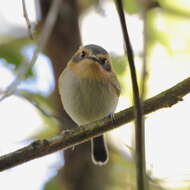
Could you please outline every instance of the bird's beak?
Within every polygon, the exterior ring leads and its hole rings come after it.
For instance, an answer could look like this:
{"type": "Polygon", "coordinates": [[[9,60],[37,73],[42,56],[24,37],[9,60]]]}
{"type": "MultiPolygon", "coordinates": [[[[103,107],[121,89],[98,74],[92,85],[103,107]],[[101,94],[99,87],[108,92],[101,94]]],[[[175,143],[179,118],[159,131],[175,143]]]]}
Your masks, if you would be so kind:
{"type": "Polygon", "coordinates": [[[89,56],[86,58],[92,60],[97,63],[102,64],[100,60],[94,55],[90,55],[92,56],[89,56]]]}

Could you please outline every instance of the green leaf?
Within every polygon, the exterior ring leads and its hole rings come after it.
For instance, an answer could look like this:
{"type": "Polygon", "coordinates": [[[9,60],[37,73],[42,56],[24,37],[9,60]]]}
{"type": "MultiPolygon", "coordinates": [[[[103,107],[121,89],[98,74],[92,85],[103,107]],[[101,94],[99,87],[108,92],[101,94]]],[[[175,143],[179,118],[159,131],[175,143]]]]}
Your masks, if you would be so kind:
{"type": "MultiPolygon", "coordinates": [[[[14,66],[12,71],[15,72],[17,71],[19,67],[23,62],[24,56],[23,58],[22,50],[24,47],[25,46],[29,44],[29,42],[28,38],[19,38],[17,39],[7,38],[5,42],[5,39],[4,41],[1,45],[0,43],[0,59],[4,59],[8,67],[8,65],[10,65],[14,66]]],[[[25,77],[29,77],[33,76],[33,73],[31,68],[26,74],[25,77]]],[[[0,37],[1,39],[2,37],[2,36],[0,37]]]]}
{"type": "Polygon", "coordinates": [[[134,14],[138,12],[139,12],[140,8],[140,6],[139,1],[135,0],[125,0],[124,3],[124,7],[125,11],[129,14],[134,14]]]}
{"type": "Polygon", "coordinates": [[[44,190],[61,190],[62,189],[63,190],[63,186],[62,188],[63,184],[62,186],[63,182],[60,181],[60,177],[59,176],[55,176],[55,177],[49,180],[45,185],[44,190]]]}
{"type": "Polygon", "coordinates": [[[23,59],[23,58],[20,51],[18,49],[14,49],[6,46],[1,46],[0,49],[0,57],[1,59],[5,59],[8,64],[12,64],[15,65],[15,68],[19,68],[17,67],[19,66],[23,59]]]}

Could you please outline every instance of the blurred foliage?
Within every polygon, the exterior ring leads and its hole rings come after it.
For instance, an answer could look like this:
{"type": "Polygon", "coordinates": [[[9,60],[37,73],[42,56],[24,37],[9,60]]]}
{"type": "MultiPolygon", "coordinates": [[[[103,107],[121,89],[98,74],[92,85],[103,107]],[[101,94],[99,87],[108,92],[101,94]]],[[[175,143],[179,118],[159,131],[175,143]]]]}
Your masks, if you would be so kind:
{"type": "Polygon", "coordinates": [[[7,46],[1,46],[0,49],[0,57],[4,59],[5,59],[8,64],[13,64],[17,69],[19,64],[20,66],[21,61],[22,63],[23,58],[21,54],[21,53],[20,49],[15,48],[11,48],[7,46]]]}
{"type": "MultiPolygon", "coordinates": [[[[127,155],[124,156],[115,149],[112,146],[110,150],[112,157],[111,156],[110,159],[109,164],[111,168],[110,170],[111,172],[107,175],[110,175],[111,179],[111,182],[106,184],[106,186],[105,190],[122,190],[126,188],[127,186],[127,190],[135,190],[135,165],[131,158],[130,160],[127,155]]],[[[47,184],[45,185],[44,190],[66,190],[63,186],[64,183],[60,180],[61,175],[61,171],[58,171],[58,175],[57,175],[50,180],[49,180],[47,184]]]]}
{"type": "MultiPolygon", "coordinates": [[[[103,7],[102,8],[103,2],[107,2],[106,1],[98,0],[80,0],[79,7],[81,11],[81,13],[82,13],[93,6],[97,9],[97,11],[101,10],[103,7]]],[[[140,8],[140,4],[138,0],[125,0],[124,3],[124,7],[125,11],[129,14],[134,14],[139,12],[140,8]]]]}
{"type": "Polygon", "coordinates": [[[55,177],[48,181],[49,182],[45,185],[44,190],[64,190],[62,187],[62,185],[61,178],[58,178],[57,176],[55,177]]]}
{"type": "Polygon", "coordinates": [[[190,39],[189,34],[185,31],[190,30],[189,18],[184,17],[180,17],[174,14],[161,9],[157,9],[149,11],[148,16],[149,20],[148,21],[148,36],[149,42],[153,43],[159,43],[168,50],[168,53],[190,52],[190,39]]]}
{"type": "Polygon", "coordinates": [[[60,130],[59,125],[60,127],[59,122],[59,121],[52,116],[50,117],[48,117],[42,114],[40,114],[43,120],[43,126],[44,126],[42,131],[36,134],[34,137],[35,138],[39,139],[50,138],[54,136],[59,134],[60,130]]]}
{"type": "Polygon", "coordinates": [[[158,1],[163,8],[170,12],[172,12],[178,16],[183,16],[187,17],[185,16],[189,17],[190,15],[190,1],[184,0],[158,0],[158,1]]]}
{"type": "Polygon", "coordinates": [[[129,99],[133,98],[132,97],[132,93],[131,82],[129,70],[127,58],[124,56],[118,56],[112,55],[112,59],[113,69],[115,71],[120,82],[121,87],[121,91],[122,95],[124,95],[130,98],[129,99]]]}
{"type": "Polygon", "coordinates": [[[116,75],[122,76],[125,72],[126,68],[128,65],[126,62],[126,58],[123,56],[116,56],[112,55],[112,62],[114,71],[118,74],[116,75]]]}
{"type": "MultiPolygon", "coordinates": [[[[13,70],[12,70],[14,73],[17,72],[18,68],[22,65],[24,58],[23,52],[22,52],[24,47],[27,45],[31,44],[31,39],[30,41],[28,37],[18,38],[13,39],[10,37],[11,38],[7,37],[3,40],[5,42],[1,43],[0,44],[0,59],[3,59],[7,65],[7,66],[12,65],[13,70]]],[[[29,77],[33,76],[32,67],[25,75],[26,78],[29,77]]]]}
{"type": "Polygon", "coordinates": [[[37,138],[40,139],[53,137],[59,133],[59,123],[58,119],[57,119],[54,111],[49,102],[49,98],[47,97],[42,96],[42,95],[25,91],[21,90],[23,91],[19,91],[19,96],[20,96],[29,101],[32,105],[36,107],[39,114],[43,120],[43,126],[44,124],[43,130],[37,133],[33,138],[37,138]]]}
{"type": "Polygon", "coordinates": [[[134,14],[139,12],[140,10],[140,4],[138,0],[125,0],[124,3],[124,7],[125,11],[129,14],[134,14]]]}
{"type": "Polygon", "coordinates": [[[100,5],[101,1],[99,0],[81,0],[79,4],[80,11],[82,12],[91,7],[95,5],[100,5]]]}
{"type": "MultiPolygon", "coordinates": [[[[148,54],[149,58],[152,52],[151,49],[156,44],[161,44],[170,54],[175,53],[190,53],[190,36],[188,31],[190,31],[190,0],[158,0],[160,6],[151,8],[148,12],[147,22],[148,39],[147,37],[148,54]]],[[[111,162],[113,162],[111,176],[112,174],[113,184],[108,184],[108,190],[121,190],[125,189],[130,190],[135,190],[135,168],[134,163],[117,152],[111,156],[111,162]],[[116,186],[115,184],[121,184],[116,186]]],[[[44,121],[44,130],[34,137],[41,138],[46,138],[55,135],[58,131],[58,122],[51,106],[51,102],[48,97],[44,97],[38,94],[23,91],[19,94],[32,103],[38,110],[40,115],[44,121]]],[[[0,34],[0,38],[4,42],[0,44],[0,59],[4,59],[7,65],[12,65],[14,75],[24,59],[22,51],[24,47],[32,43],[28,36],[22,38],[14,39],[11,37],[5,37],[0,34]]],[[[130,75],[126,58],[123,56],[118,57],[113,55],[112,57],[113,67],[118,75],[122,88],[122,93],[130,98],[132,103],[132,94],[130,93],[132,89],[130,75]]],[[[140,4],[140,0],[124,0],[125,11],[130,14],[140,14],[142,4],[140,4]]],[[[78,3],[82,14],[86,10],[93,6],[100,7],[102,6],[102,0],[82,0],[78,3]]],[[[164,188],[159,185],[162,184],[166,186],[164,181],[150,181],[151,190],[161,190],[165,189],[170,190],[185,190],[190,189],[190,187],[170,187],[164,188]]],[[[46,184],[45,190],[60,190],[61,183],[56,176],[46,184]]],[[[35,75],[31,69],[25,78],[35,75]]]]}
{"type": "Polygon", "coordinates": [[[163,46],[168,48],[169,50],[170,48],[169,44],[168,41],[169,43],[167,36],[167,34],[159,29],[160,24],[158,23],[157,22],[158,18],[160,14],[160,11],[156,10],[158,9],[153,9],[148,12],[147,29],[147,34],[149,42],[149,43],[153,44],[158,43],[162,44],[163,46]]]}
{"type": "Polygon", "coordinates": [[[115,150],[116,151],[113,151],[111,160],[112,162],[112,167],[113,173],[112,171],[113,185],[107,189],[116,190],[122,190],[126,188],[126,186],[128,190],[132,190],[136,189],[136,185],[135,181],[136,176],[134,159],[129,158],[127,155],[123,156],[119,152],[115,150]]]}

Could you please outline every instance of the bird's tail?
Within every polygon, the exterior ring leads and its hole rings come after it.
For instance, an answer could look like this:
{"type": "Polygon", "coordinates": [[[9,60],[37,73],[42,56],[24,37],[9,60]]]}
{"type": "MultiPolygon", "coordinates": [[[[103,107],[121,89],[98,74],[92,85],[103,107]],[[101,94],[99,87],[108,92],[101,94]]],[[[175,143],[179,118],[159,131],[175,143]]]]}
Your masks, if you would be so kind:
{"type": "Polygon", "coordinates": [[[91,143],[92,147],[91,152],[92,150],[92,160],[94,163],[94,164],[98,165],[102,165],[106,164],[109,158],[107,145],[106,144],[104,140],[104,136],[102,135],[94,138],[93,138],[91,143]]]}

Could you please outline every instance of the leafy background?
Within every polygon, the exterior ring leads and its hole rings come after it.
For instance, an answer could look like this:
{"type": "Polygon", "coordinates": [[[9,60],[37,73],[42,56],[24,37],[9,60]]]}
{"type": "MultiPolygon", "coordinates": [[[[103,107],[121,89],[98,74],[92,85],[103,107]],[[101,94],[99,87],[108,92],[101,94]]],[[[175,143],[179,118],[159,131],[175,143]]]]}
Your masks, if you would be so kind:
{"type": "MultiPolygon", "coordinates": [[[[124,3],[130,35],[135,53],[135,60],[140,84],[143,56],[143,50],[146,50],[148,69],[147,98],[152,96],[172,86],[190,75],[190,3],[186,0],[161,0],[155,1],[141,0],[125,0],[124,3]],[[143,33],[143,24],[145,24],[145,33],[143,33]],[[145,10],[146,17],[142,15],[145,10]]],[[[46,138],[57,134],[60,130],[60,123],[56,117],[56,110],[53,99],[56,86],[56,74],[51,61],[47,53],[42,52],[34,66],[27,72],[18,88],[17,93],[0,102],[0,121],[1,125],[0,142],[0,151],[1,155],[17,149],[37,138],[46,138]]],[[[189,116],[190,96],[186,96],[182,102],[171,108],[162,110],[146,116],[146,151],[147,163],[150,185],[150,189],[186,190],[190,188],[190,179],[189,126],[190,120],[189,116]]],[[[116,71],[122,87],[122,93],[117,111],[132,105],[131,84],[129,71],[126,59],[123,54],[123,42],[119,22],[113,2],[108,0],[100,1],[78,0],[80,32],[83,44],[94,43],[101,45],[112,54],[113,66],[116,71]]],[[[0,9],[0,91],[2,95],[7,86],[14,80],[24,57],[30,61],[37,41],[29,39],[25,21],[22,14],[22,6],[20,1],[3,0],[0,9]]],[[[84,174],[84,170],[78,171],[86,183],[91,177],[91,189],[100,189],[121,190],[125,189],[135,190],[135,179],[133,122],[108,134],[111,156],[109,165],[102,169],[105,179],[91,173],[84,174]]],[[[66,189],[67,178],[62,176],[65,161],[61,151],[51,155],[38,159],[1,173],[0,178],[0,185],[6,189],[35,190],[43,189],[48,190],[66,189]]],[[[32,23],[35,39],[39,36],[41,19],[36,12],[35,1],[26,1],[29,17],[32,23]]],[[[76,152],[81,149],[76,147],[76,152]]]]}

